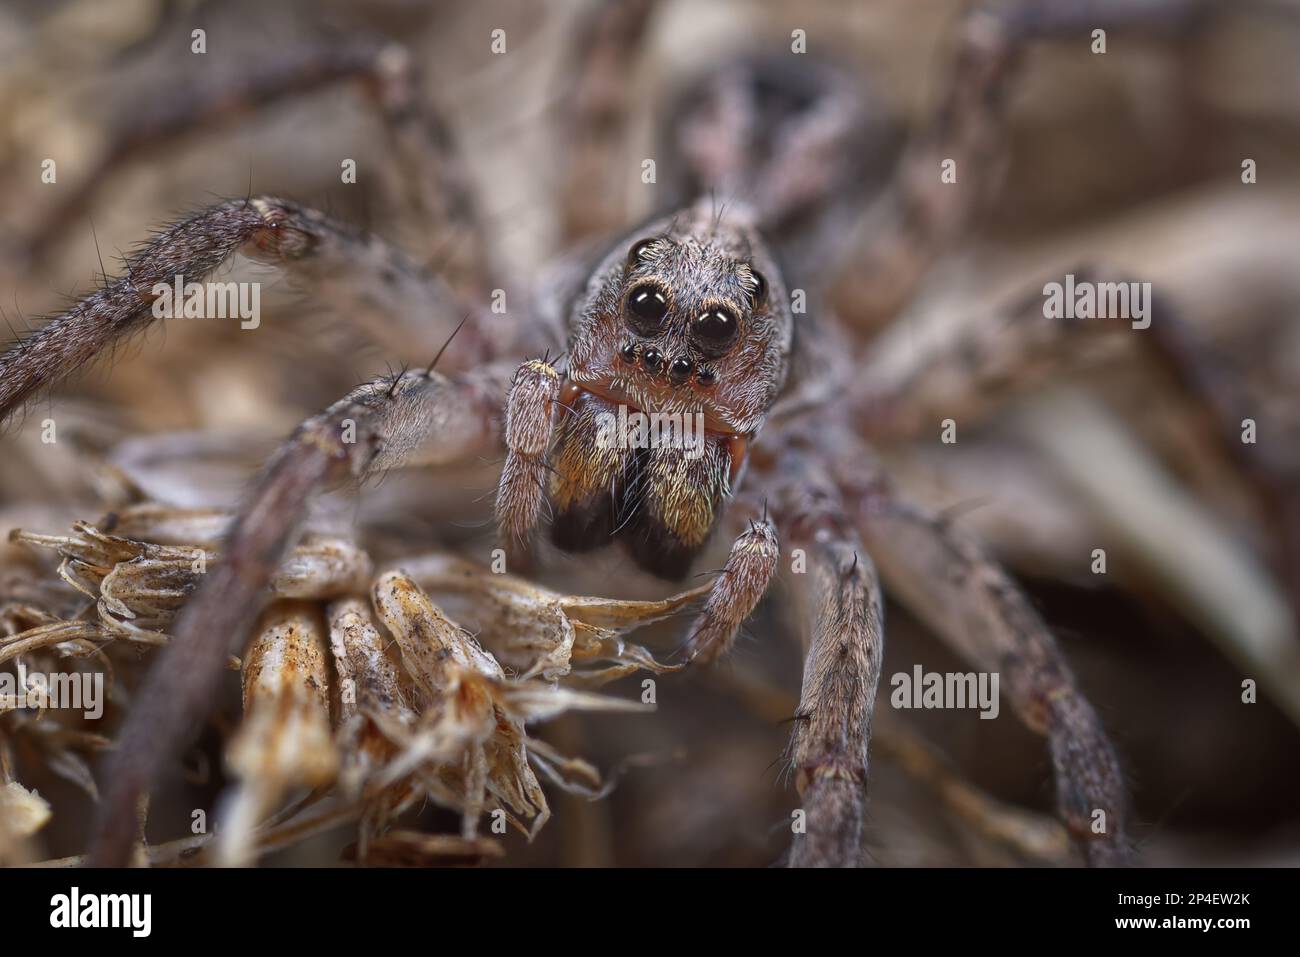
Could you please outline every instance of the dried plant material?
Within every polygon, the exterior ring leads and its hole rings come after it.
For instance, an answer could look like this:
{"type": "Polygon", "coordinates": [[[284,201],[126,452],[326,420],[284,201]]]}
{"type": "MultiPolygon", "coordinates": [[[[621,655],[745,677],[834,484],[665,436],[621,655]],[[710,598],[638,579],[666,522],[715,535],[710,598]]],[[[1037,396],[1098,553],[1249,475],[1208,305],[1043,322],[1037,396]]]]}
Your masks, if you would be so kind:
{"type": "Polygon", "coordinates": [[[327,614],[336,685],[338,718],[336,731],[343,757],[339,786],[345,795],[357,800],[373,775],[396,754],[397,748],[376,724],[377,720],[400,727],[412,727],[418,716],[406,703],[400,667],[389,655],[386,640],[372,622],[369,603],[360,597],[341,600],[330,605],[327,614]]]}
{"type": "Polygon", "coordinates": [[[162,545],[174,545],[205,549],[215,552],[233,516],[227,508],[182,508],[155,502],[144,502],[115,510],[100,521],[98,526],[119,537],[162,545]]]}
{"type": "Polygon", "coordinates": [[[27,863],[32,859],[28,840],[47,824],[52,814],[49,804],[37,794],[26,789],[15,781],[0,782],[0,865],[10,865],[27,863]]]}
{"type": "Polygon", "coordinates": [[[468,839],[450,835],[440,835],[394,830],[377,840],[371,841],[363,852],[359,845],[348,849],[344,858],[357,860],[369,866],[392,867],[420,867],[481,864],[488,860],[504,858],[504,849],[496,840],[480,837],[468,839]]]}
{"type": "MultiPolygon", "coordinates": [[[[108,633],[148,643],[161,643],[170,624],[209,569],[220,561],[219,555],[200,546],[162,545],[104,533],[89,523],[78,522],[71,536],[50,536],[15,530],[10,535],[11,542],[55,549],[61,558],[59,573],[66,583],[96,601],[101,622],[108,633]]],[[[323,536],[312,536],[290,552],[272,580],[271,589],[284,598],[329,598],[367,588],[373,567],[369,557],[349,541],[323,536]]],[[[160,527],[141,517],[135,524],[145,531],[160,527]]]]}
{"type": "MultiPolygon", "coordinates": [[[[381,576],[372,590],[376,612],[399,645],[405,667],[420,691],[421,721],[411,733],[399,728],[403,753],[389,770],[390,779],[412,770],[433,799],[462,810],[462,836],[473,838],[488,789],[522,818],[531,818],[539,828],[550,812],[524,755],[522,722],[509,719],[499,708],[492,692],[505,678],[500,666],[470,635],[443,615],[408,576],[398,571],[381,576]]],[[[534,833],[512,818],[525,832],[534,833]]]]}
{"type": "Polygon", "coordinates": [[[89,765],[81,756],[72,751],[64,749],[47,756],[45,764],[53,773],[80,789],[93,801],[97,801],[99,797],[98,788],[89,765]]]}
{"type": "Polygon", "coordinates": [[[319,609],[310,604],[286,601],[275,603],[264,612],[243,667],[244,720],[239,733],[227,748],[227,763],[241,781],[220,826],[219,859],[226,866],[249,864],[255,849],[251,836],[261,818],[291,789],[320,787],[332,781],[338,769],[338,757],[330,731],[328,648],[324,623],[319,609]]]}
{"type": "MultiPolygon", "coordinates": [[[[382,377],[360,385],[300,425],[278,451],[259,478],[223,543],[224,562],[217,563],[172,627],[173,638],[146,680],[143,702],[129,713],[121,747],[111,762],[112,785],[105,793],[103,820],[124,818],[156,775],[162,762],[175,754],[192,712],[204,712],[218,691],[221,665],[230,649],[251,625],[262,595],[302,529],[311,497],[328,487],[360,481],[400,465],[459,463],[478,455],[496,438],[496,426],[482,413],[486,395],[499,384],[491,367],[453,382],[430,368],[382,377]]],[[[123,861],[129,852],[122,828],[105,826],[97,829],[97,861],[123,861]]]]}
{"type": "Polygon", "coordinates": [[[102,735],[66,726],[62,722],[68,719],[65,712],[33,710],[29,708],[9,715],[8,732],[16,744],[21,744],[26,754],[38,756],[42,766],[54,775],[70,783],[92,801],[98,800],[98,788],[86,756],[100,753],[112,746],[110,740],[102,735]]]}
{"type": "Polygon", "coordinates": [[[480,565],[449,554],[431,554],[402,562],[403,570],[442,601],[481,639],[506,666],[517,669],[523,679],[540,676],[550,681],[570,674],[574,663],[611,662],[612,668],[575,673],[590,684],[612,679],[641,669],[664,674],[679,667],[659,663],[644,647],[624,642],[623,636],[632,630],[667,618],[699,603],[709,590],[706,585],[657,601],[625,601],[587,596],[563,595],[513,575],[491,573],[480,565]]]}
{"type": "Polygon", "coordinates": [[[366,553],[347,540],[321,536],[307,536],[289,555],[274,575],[271,585],[276,594],[288,598],[311,599],[329,599],[364,590],[370,585],[374,565],[366,553]]]}
{"type": "Polygon", "coordinates": [[[14,530],[10,536],[11,541],[55,549],[61,557],[59,576],[70,585],[96,602],[100,620],[108,630],[129,637],[147,640],[165,629],[193,589],[206,559],[201,551],[173,546],[154,545],[105,534],[87,522],[77,522],[71,536],[49,536],[14,530]]]}
{"type": "Polygon", "coordinates": [[[612,785],[612,775],[610,784],[605,784],[598,769],[583,759],[564,755],[547,742],[529,737],[526,743],[533,763],[554,783],[567,791],[585,796],[594,800],[604,796],[612,785]]]}
{"type": "Polygon", "coordinates": [[[66,646],[71,650],[80,650],[78,643],[104,637],[104,630],[94,623],[71,621],[53,623],[36,627],[0,640],[0,665],[21,655],[29,654],[44,649],[66,646]]]}
{"type": "Polygon", "coordinates": [[[339,724],[345,724],[366,708],[400,713],[406,710],[398,665],[388,654],[385,640],[373,623],[369,605],[363,598],[349,598],[332,603],[328,609],[330,640],[339,695],[339,724]]]}
{"type": "Polygon", "coordinates": [[[0,541],[0,552],[7,552],[7,557],[0,556],[0,634],[9,634],[65,617],[73,617],[84,604],[84,597],[52,572],[53,564],[42,560],[48,556],[7,540],[0,541]]]}
{"type": "Polygon", "coordinates": [[[385,723],[385,729],[403,749],[385,773],[390,781],[412,772],[433,799],[463,811],[463,836],[473,837],[481,811],[501,809],[509,821],[531,837],[549,818],[549,807],[529,763],[524,723],[544,720],[571,709],[645,711],[640,702],[632,702],[556,687],[535,679],[507,679],[500,665],[476,640],[437,609],[411,577],[400,570],[383,574],[375,584],[373,597],[377,613],[402,650],[403,663],[421,691],[420,720],[414,729],[385,723]]]}
{"type": "MultiPolygon", "coordinates": [[[[379,617],[397,641],[405,667],[423,694],[422,711],[442,703],[453,680],[460,674],[476,674],[499,679],[505,677],[500,666],[493,657],[484,651],[475,638],[445,616],[410,577],[401,571],[382,574],[373,586],[373,601],[379,617]]],[[[471,694],[461,703],[469,712],[481,709],[484,703],[471,694]]]]}
{"type": "Polygon", "coordinates": [[[55,622],[57,617],[36,606],[17,601],[0,605],[0,633],[6,636],[11,636],[34,627],[55,622]]]}

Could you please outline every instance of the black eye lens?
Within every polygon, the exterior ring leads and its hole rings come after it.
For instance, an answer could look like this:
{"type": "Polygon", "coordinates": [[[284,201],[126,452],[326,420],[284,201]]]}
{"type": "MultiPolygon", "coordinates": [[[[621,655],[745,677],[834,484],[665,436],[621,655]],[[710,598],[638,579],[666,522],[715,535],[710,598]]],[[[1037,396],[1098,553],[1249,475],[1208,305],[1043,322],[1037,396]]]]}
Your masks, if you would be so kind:
{"type": "Polygon", "coordinates": [[[756,270],[751,270],[754,282],[754,286],[751,295],[751,301],[754,308],[758,309],[762,307],[766,301],[768,290],[767,282],[764,276],[756,270]]]}
{"type": "Polygon", "coordinates": [[[698,316],[692,324],[691,335],[700,350],[710,356],[716,357],[727,351],[737,337],[739,327],[736,318],[727,310],[720,308],[713,308],[698,316]]]}
{"type": "Polygon", "coordinates": [[[667,312],[667,300],[662,290],[653,284],[643,283],[633,288],[627,299],[628,318],[633,329],[643,334],[651,334],[656,333],[667,312]]]}
{"type": "Polygon", "coordinates": [[[683,384],[691,374],[694,367],[690,360],[686,358],[680,357],[672,362],[669,368],[669,373],[670,377],[675,384],[683,384]]]}
{"type": "Polygon", "coordinates": [[[659,242],[658,238],[653,237],[640,240],[633,245],[629,251],[626,263],[628,268],[635,268],[648,254],[652,246],[659,242]]]}

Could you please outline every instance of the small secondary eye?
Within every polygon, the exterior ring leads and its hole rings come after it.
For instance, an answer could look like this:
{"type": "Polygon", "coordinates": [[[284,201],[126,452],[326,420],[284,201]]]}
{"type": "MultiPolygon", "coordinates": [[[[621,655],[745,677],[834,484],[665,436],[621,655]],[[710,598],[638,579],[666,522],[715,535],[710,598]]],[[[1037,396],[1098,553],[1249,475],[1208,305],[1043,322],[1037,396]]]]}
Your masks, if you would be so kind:
{"type": "Polygon", "coordinates": [[[669,366],[669,374],[670,378],[674,383],[679,385],[685,382],[690,376],[694,368],[690,360],[683,357],[677,357],[669,366]]]}
{"type": "Polygon", "coordinates": [[[710,309],[697,317],[693,322],[691,328],[691,336],[701,351],[710,356],[718,356],[726,352],[734,342],[739,332],[739,325],[735,316],[729,311],[720,307],[710,309]]]}
{"type": "Polygon", "coordinates": [[[754,309],[758,310],[766,303],[768,292],[768,284],[763,274],[756,270],[751,269],[751,273],[754,281],[754,287],[751,293],[751,303],[754,309]]]}
{"type": "Polygon", "coordinates": [[[629,323],[635,331],[644,335],[656,334],[667,313],[667,297],[659,287],[651,283],[641,283],[631,290],[627,298],[627,310],[629,323]]]}
{"type": "Polygon", "coordinates": [[[627,268],[635,268],[643,260],[644,260],[652,247],[660,241],[657,237],[648,237],[640,240],[633,244],[629,251],[626,262],[627,268]]]}

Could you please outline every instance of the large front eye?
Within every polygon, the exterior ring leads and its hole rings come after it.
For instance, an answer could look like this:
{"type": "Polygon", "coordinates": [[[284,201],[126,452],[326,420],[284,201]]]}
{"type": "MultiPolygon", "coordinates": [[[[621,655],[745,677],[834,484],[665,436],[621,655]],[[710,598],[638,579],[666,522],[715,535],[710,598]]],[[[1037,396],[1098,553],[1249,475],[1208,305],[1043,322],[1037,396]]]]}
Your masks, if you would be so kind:
{"type": "Polygon", "coordinates": [[[667,313],[667,298],[661,288],[652,283],[640,283],[631,290],[627,298],[627,318],[633,329],[642,335],[652,335],[657,333],[667,313]]]}
{"type": "Polygon", "coordinates": [[[739,331],[739,323],[735,316],[727,309],[715,306],[700,315],[692,322],[690,334],[697,347],[707,356],[716,358],[728,351],[737,338],[739,331]]]}

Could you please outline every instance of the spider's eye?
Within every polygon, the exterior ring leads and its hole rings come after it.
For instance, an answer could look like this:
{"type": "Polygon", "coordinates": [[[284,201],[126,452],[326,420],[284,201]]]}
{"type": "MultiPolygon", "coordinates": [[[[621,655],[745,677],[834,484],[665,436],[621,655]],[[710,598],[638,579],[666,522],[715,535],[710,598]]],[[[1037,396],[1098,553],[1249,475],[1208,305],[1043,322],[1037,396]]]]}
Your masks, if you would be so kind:
{"type": "Polygon", "coordinates": [[[635,286],[627,296],[627,318],[633,329],[640,334],[649,335],[657,333],[668,309],[666,296],[660,287],[652,283],[642,283],[635,286]]]}
{"type": "Polygon", "coordinates": [[[658,237],[648,237],[640,240],[633,244],[627,256],[626,265],[628,269],[632,269],[636,267],[645,259],[646,259],[651,248],[659,242],[658,237]]]}
{"type": "Polygon", "coordinates": [[[720,307],[714,307],[696,317],[691,326],[690,334],[697,347],[706,355],[712,357],[721,356],[732,346],[739,332],[739,324],[735,316],[727,309],[720,307]]]}
{"type": "Polygon", "coordinates": [[[750,296],[753,309],[756,311],[762,308],[766,301],[768,293],[768,284],[763,274],[756,270],[751,270],[754,283],[753,289],[750,296]]]}

